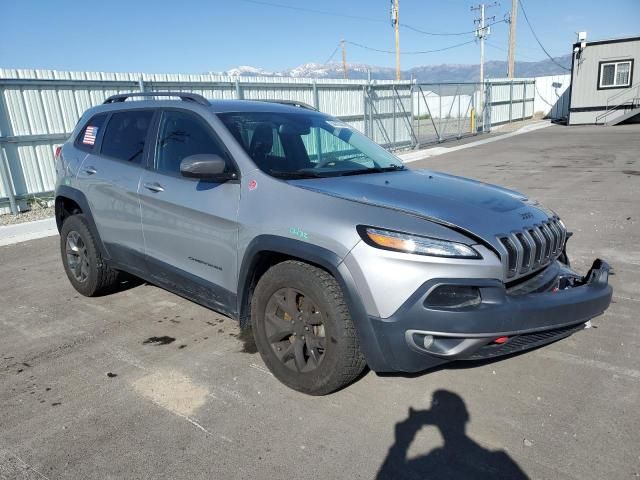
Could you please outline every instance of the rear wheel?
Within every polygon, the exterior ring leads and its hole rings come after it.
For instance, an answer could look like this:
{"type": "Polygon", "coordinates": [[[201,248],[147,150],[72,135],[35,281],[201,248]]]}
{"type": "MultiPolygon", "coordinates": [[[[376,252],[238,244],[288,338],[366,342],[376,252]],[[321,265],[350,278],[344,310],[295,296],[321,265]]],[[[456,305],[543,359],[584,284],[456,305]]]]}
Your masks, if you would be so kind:
{"type": "Polygon", "coordinates": [[[103,261],[93,236],[88,226],[87,221],[83,214],[76,214],[64,220],[60,235],[60,245],[62,259],[65,271],[71,283],[78,292],[86,296],[96,296],[107,293],[116,286],[118,278],[118,272],[108,267],[103,261]]]}
{"type": "Polygon", "coordinates": [[[323,270],[300,261],[286,261],[271,268],[262,276],[256,287],[252,300],[251,314],[252,326],[257,347],[265,363],[278,379],[291,388],[311,395],[324,395],[347,385],[361,373],[365,366],[365,361],[358,345],[355,329],[341,290],[334,278],[323,270]]]}

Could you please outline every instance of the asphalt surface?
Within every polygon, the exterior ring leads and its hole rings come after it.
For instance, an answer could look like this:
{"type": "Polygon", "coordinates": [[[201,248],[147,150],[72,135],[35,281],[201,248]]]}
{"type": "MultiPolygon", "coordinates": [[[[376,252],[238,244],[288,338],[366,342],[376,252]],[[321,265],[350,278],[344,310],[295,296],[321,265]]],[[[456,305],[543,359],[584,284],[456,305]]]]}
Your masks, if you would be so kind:
{"type": "Polygon", "coordinates": [[[593,322],[595,327],[551,345],[498,362],[455,365],[417,376],[379,376],[370,372],[339,393],[320,398],[308,397],[285,388],[269,374],[260,358],[241,337],[234,322],[151,285],[139,285],[109,296],[89,299],[77,295],[65,277],[59,257],[57,236],[0,248],[0,478],[172,478],[331,478],[478,478],[481,473],[492,478],[637,478],[640,474],[640,223],[640,125],[609,127],[553,127],[410,164],[411,168],[426,167],[504,185],[525,192],[557,211],[575,234],[568,246],[574,266],[584,273],[595,257],[602,257],[614,265],[614,302],[607,313],[593,322]]]}

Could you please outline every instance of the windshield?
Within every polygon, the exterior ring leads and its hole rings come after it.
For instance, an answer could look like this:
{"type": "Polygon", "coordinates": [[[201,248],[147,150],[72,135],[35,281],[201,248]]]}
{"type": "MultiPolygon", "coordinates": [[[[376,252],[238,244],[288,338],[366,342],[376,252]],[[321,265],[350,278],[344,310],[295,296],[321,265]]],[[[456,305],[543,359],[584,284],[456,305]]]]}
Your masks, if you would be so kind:
{"type": "Polygon", "coordinates": [[[363,174],[405,169],[400,160],[344,122],[311,112],[291,113],[265,112],[238,112],[219,114],[219,117],[260,169],[270,175],[282,178],[305,178],[363,174]]]}

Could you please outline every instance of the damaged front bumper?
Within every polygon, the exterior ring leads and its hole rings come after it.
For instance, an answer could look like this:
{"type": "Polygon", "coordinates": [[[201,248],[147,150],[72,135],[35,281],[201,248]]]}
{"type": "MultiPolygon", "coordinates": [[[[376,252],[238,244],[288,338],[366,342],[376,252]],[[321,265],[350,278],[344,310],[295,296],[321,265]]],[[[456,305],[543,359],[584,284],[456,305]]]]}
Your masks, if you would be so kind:
{"type": "Polygon", "coordinates": [[[586,322],[604,312],[611,302],[612,288],[608,283],[609,267],[605,261],[596,260],[586,276],[582,277],[559,262],[555,262],[537,275],[515,286],[505,286],[501,281],[489,279],[433,279],[422,285],[392,317],[385,319],[369,318],[384,360],[378,363],[377,371],[393,371],[416,372],[448,361],[485,359],[513,353],[555,341],[584,328],[586,322]],[[456,306],[436,307],[429,302],[430,295],[443,285],[452,288],[476,289],[479,301],[456,306]]]}

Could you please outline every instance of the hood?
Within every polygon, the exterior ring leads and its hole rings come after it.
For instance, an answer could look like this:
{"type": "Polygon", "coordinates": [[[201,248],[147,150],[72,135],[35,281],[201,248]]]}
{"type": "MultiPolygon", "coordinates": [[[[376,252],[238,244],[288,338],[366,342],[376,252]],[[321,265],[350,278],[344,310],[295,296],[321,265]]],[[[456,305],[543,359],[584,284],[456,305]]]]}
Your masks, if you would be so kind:
{"type": "Polygon", "coordinates": [[[446,174],[425,170],[409,170],[394,172],[303,180],[292,180],[290,184],[313,191],[349,200],[401,211],[428,219],[463,231],[479,238],[498,248],[497,236],[528,227],[546,220],[555,214],[520,193],[497,186],[446,174]]]}

